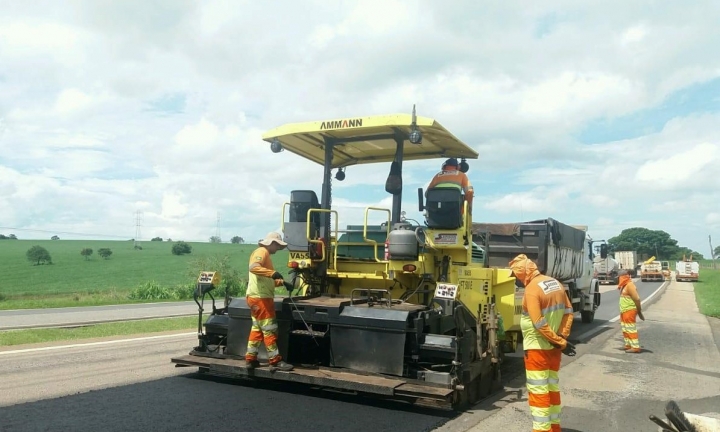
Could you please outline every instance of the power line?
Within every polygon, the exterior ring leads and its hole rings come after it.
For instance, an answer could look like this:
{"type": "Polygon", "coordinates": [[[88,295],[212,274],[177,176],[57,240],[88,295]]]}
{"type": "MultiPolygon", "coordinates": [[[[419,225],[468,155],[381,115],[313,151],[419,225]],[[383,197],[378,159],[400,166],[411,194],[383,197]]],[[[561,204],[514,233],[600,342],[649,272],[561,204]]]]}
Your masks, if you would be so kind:
{"type": "Polygon", "coordinates": [[[72,235],[84,236],[99,237],[111,237],[118,238],[127,239],[127,236],[123,236],[104,234],[99,234],[83,233],[73,232],[55,231],[36,229],[25,228],[11,227],[4,227],[0,226],[0,229],[7,230],[19,231],[34,232],[38,232],[55,234],[72,235]]]}

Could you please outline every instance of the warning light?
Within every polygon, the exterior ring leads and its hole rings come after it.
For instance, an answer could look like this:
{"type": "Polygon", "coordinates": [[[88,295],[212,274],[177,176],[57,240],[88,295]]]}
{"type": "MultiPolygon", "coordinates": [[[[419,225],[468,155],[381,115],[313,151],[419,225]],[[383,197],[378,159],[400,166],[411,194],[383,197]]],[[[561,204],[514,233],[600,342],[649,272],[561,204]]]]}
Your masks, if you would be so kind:
{"type": "Polygon", "coordinates": [[[406,272],[413,272],[416,270],[416,266],[412,264],[407,264],[403,266],[403,271],[406,272]]]}

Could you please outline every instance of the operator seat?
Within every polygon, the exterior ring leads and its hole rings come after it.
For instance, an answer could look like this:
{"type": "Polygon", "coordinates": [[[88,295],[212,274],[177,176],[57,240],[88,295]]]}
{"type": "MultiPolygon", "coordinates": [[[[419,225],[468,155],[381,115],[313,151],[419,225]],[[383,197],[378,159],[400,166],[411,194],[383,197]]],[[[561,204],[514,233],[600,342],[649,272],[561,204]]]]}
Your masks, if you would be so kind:
{"type": "Polygon", "coordinates": [[[309,209],[316,209],[320,208],[317,196],[315,192],[311,190],[293,190],[291,194],[289,209],[289,221],[284,224],[284,239],[288,244],[288,251],[293,252],[306,252],[310,250],[310,245],[307,240],[308,224],[311,238],[318,238],[321,224],[320,217],[320,213],[312,213],[309,221],[307,215],[309,209]]]}
{"type": "Polygon", "coordinates": [[[426,221],[429,228],[438,229],[459,229],[463,224],[463,217],[462,212],[464,201],[464,196],[461,190],[456,188],[444,188],[440,187],[427,190],[425,207],[427,211],[426,221]]]}

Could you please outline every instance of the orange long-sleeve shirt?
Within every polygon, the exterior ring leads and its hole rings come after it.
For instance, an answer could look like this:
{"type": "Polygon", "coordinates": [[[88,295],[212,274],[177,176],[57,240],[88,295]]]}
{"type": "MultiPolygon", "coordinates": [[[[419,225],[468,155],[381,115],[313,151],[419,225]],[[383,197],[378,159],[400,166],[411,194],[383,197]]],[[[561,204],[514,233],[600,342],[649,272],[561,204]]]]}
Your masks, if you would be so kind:
{"type": "Polygon", "coordinates": [[[251,255],[249,261],[249,279],[247,295],[251,297],[266,298],[270,298],[274,297],[274,287],[282,286],[283,282],[279,279],[271,279],[275,271],[270,255],[267,249],[263,247],[258,247],[251,255]]]}

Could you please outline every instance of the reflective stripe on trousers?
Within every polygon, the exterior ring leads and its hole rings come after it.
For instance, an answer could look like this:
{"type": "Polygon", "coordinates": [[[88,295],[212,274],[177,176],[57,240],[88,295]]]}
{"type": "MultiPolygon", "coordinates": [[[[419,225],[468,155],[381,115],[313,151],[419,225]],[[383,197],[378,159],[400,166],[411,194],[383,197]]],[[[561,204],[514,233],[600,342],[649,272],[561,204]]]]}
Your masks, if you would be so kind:
{"type": "Polygon", "coordinates": [[[274,298],[257,298],[247,297],[246,299],[251,312],[252,320],[252,325],[250,333],[245,357],[247,361],[257,360],[257,356],[261,343],[264,343],[267,351],[270,364],[276,364],[282,360],[277,345],[277,333],[278,325],[275,317],[274,298]]]}
{"type": "Polygon", "coordinates": [[[531,349],[525,351],[525,364],[528,395],[528,400],[532,418],[533,432],[560,431],[561,403],[559,388],[559,371],[562,353],[560,349],[543,350],[531,349]]]}
{"type": "Polygon", "coordinates": [[[626,347],[633,349],[640,349],[637,329],[636,325],[637,309],[632,309],[621,313],[620,318],[620,322],[626,347]]]}

